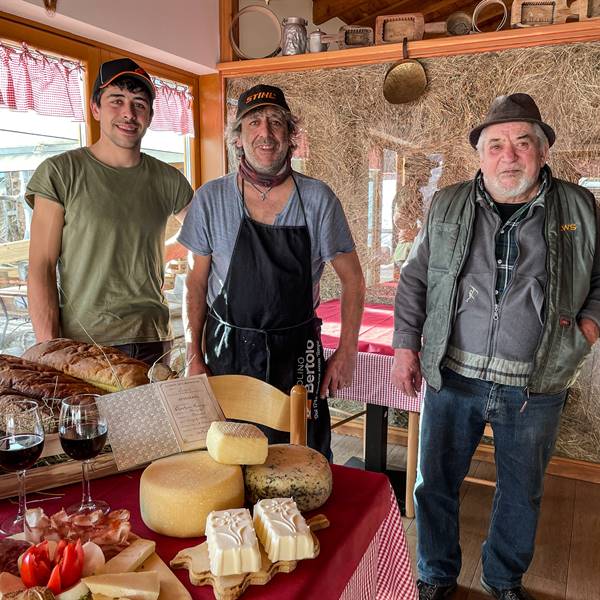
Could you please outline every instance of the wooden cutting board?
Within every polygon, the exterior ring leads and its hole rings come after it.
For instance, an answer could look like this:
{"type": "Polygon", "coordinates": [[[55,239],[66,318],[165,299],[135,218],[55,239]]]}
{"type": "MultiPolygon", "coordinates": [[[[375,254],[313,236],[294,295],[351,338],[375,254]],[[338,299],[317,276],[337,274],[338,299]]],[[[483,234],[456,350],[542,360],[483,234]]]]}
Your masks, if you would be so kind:
{"type": "MultiPolygon", "coordinates": [[[[226,576],[214,576],[210,571],[207,541],[197,546],[180,551],[170,562],[171,568],[188,568],[190,581],[194,585],[212,585],[216,600],[234,600],[240,597],[250,585],[265,585],[278,573],[290,573],[296,568],[298,561],[278,561],[272,564],[259,541],[259,547],[261,555],[261,568],[258,572],[226,576]]],[[[315,559],[318,555],[320,550],[319,542],[314,532],[329,526],[329,520],[323,515],[317,515],[307,520],[315,545],[315,559]]]]}

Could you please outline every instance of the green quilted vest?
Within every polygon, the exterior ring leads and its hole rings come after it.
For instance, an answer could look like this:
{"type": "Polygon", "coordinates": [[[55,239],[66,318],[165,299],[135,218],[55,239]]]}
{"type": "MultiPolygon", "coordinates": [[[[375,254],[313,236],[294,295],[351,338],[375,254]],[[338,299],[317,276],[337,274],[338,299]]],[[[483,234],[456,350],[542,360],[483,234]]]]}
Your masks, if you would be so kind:
{"type": "MultiPolygon", "coordinates": [[[[533,361],[533,369],[527,386],[532,393],[558,393],[572,384],[590,347],[578,328],[576,319],[588,295],[596,243],[596,207],[593,195],[577,185],[552,178],[548,168],[550,184],[545,197],[545,238],[548,249],[546,263],[548,278],[545,294],[544,326],[533,361]]],[[[421,363],[423,373],[429,385],[439,390],[442,384],[440,366],[446,353],[455,307],[457,283],[470,246],[475,212],[475,183],[471,181],[447,187],[436,194],[427,221],[430,251],[427,279],[428,283],[421,363]]]]}

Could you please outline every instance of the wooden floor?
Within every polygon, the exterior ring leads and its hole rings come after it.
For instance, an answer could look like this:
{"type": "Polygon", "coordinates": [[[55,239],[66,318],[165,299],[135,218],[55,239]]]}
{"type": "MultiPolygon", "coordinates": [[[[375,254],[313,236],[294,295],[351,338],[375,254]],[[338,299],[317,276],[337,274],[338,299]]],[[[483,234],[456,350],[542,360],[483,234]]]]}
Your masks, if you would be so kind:
{"type": "MultiPolygon", "coordinates": [[[[524,584],[537,600],[600,600],[600,485],[547,475],[533,562],[524,578],[524,584]]],[[[494,489],[486,486],[465,483],[461,491],[461,507],[460,520],[463,563],[458,592],[452,598],[458,600],[489,600],[490,596],[483,591],[479,582],[481,574],[480,549],[486,535],[494,489]]],[[[352,456],[361,456],[363,444],[359,438],[334,434],[332,444],[335,464],[343,464],[352,456]]],[[[403,518],[406,536],[413,561],[413,569],[416,547],[416,525],[414,520],[403,518]]],[[[405,466],[405,449],[398,446],[388,446],[388,466],[405,466]]],[[[486,463],[474,463],[471,468],[471,475],[487,479],[494,479],[494,466],[486,463]]]]}

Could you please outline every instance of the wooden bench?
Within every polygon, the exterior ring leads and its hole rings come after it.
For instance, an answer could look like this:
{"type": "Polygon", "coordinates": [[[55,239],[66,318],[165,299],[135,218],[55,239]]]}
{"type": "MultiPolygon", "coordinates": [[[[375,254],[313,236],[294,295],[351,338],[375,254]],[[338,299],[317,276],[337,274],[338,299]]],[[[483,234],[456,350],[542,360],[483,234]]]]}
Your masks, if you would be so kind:
{"type": "Polygon", "coordinates": [[[21,241],[0,243],[0,265],[13,263],[27,261],[29,256],[29,240],[23,240],[21,241]]]}
{"type": "Polygon", "coordinates": [[[29,256],[29,239],[15,242],[0,243],[0,286],[14,286],[23,283],[19,272],[18,263],[27,263],[29,256]]]}

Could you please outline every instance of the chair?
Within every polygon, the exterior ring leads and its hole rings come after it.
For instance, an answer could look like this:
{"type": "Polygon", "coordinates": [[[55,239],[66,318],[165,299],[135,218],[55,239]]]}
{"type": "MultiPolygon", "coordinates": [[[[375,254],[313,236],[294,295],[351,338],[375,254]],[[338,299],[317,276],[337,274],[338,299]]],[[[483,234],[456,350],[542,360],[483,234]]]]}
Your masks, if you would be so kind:
{"type": "MultiPolygon", "coordinates": [[[[464,482],[482,485],[490,487],[496,487],[496,482],[493,480],[489,480],[481,478],[469,476],[464,477],[464,482]]],[[[483,436],[493,438],[493,431],[490,424],[486,423],[483,436]]]]}
{"type": "Polygon", "coordinates": [[[290,444],[307,446],[306,422],[308,405],[307,393],[305,387],[300,385],[293,386],[289,396],[271,385],[261,380],[246,375],[221,375],[209,377],[209,382],[214,394],[224,413],[226,418],[262,424],[280,431],[290,432],[290,444]]]}

